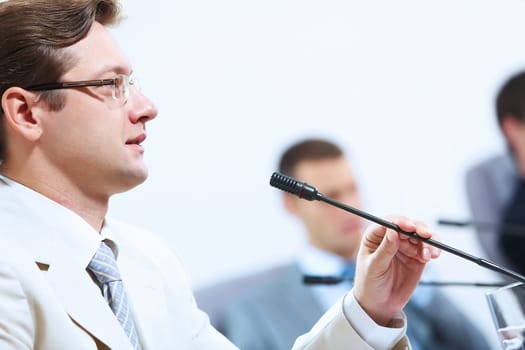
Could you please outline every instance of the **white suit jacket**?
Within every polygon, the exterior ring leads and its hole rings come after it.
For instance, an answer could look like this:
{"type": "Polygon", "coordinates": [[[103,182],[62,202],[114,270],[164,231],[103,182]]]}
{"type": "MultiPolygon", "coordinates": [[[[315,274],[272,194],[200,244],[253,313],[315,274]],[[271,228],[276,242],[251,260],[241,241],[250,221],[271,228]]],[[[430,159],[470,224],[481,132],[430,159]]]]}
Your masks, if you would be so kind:
{"type": "MultiPolygon", "coordinates": [[[[101,294],[100,289],[85,270],[91,257],[79,252],[87,249],[75,249],[75,245],[84,244],[93,245],[93,254],[98,244],[76,239],[82,235],[76,232],[65,232],[63,223],[54,221],[39,214],[39,203],[28,203],[0,178],[0,349],[72,350],[99,349],[131,350],[131,346],[122,328],[101,294]]],[[[118,265],[128,294],[140,341],[144,350],[161,350],[165,349],[186,350],[232,350],[237,349],[210,325],[208,317],[197,307],[189,284],[179,261],[164,243],[149,233],[119,222],[107,220],[107,224],[115,235],[119,250],[118,265]]],[[[324,349],[371,349],[352,328],[345,318],[341,303],[327,313],[311,332],[298,339],[293,349],[319,350],[324,349]]],[[[395,349],[405,349],[408,343],[404,338],[395,349]]],[[[67,217],[72,220],[81,219],[71,212],[67,217]]]]}

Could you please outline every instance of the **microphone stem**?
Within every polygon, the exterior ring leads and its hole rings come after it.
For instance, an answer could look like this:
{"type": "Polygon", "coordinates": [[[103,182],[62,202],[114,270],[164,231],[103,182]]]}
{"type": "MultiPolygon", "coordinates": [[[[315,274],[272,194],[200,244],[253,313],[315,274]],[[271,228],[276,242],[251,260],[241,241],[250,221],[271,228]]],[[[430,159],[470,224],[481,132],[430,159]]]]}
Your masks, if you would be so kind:
{"type": "Polygon", "coordinates": [[[510,270],[506,269],[486,260],[472,255],[465,252],[429,238],[425,238],[418,235],[414,232],[408,232],[401,229],[398,225],[358,209],[332,199],[316,191],[316,199],[327,203],[376,223],[387,228],[391,229],[415,239],[421,241],[457,256],[464,258],[490,270],[504,274],[511,277],[516,280],[525,283],[525,277],[510,270]]]}
{"type": "MultiPolygon", "coordinates": [[[[473,287],[502,287],[507,285],[507,282],[472,282],[450,281],[420,281],[418,285],[423,286],[446,287],[450,286],[473,287]]],[[[332,276],[303,275],[303,283],[309,285],[330,285],[337,284],[341,283],[346,280],[353,282],[354,279],[334,276],[332,276]]]]}
{"type": "Polygon", "coordinates": [[[462,221],[447,219],[438,219],[438,225],[442,225],[460,227],[474,227],[477,231],[481,232],[485,232],[494,233],[490,231],[504,230],[507,233],[513,235],[525,235],[525,226],[511,223],[495,222],[471,221],[462,221]]]}

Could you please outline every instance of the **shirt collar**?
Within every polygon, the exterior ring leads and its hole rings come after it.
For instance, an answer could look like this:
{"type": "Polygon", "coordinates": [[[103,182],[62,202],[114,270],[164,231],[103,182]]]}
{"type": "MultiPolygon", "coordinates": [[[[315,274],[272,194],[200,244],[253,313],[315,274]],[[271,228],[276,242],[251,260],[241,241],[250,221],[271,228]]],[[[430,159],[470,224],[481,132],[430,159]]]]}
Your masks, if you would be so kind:
{"type": "MultiPolygon", "coordinates": [[[[296,257],[297,263],[301,271],[305,274],[314,275],[339,276],[349,261],[337,255],[320,249],[308,244],[306,244],[296,257]]],[[[352,263],[356,261],[352,259],[352,263]]]]}
{"type": "Polygon", "coordinates": [[[104,234],[100,234],[76,213],[41,194],[17,182],[0,174],[0,180],[9,186],[12,190],[16,198],[22,202],[26,208],[41,220],[50,226],[49,235],[43,238],[44,240],[55,239],[62,247],[75,252],[75,263],[82,265],[84,269],[89,263],[103,238],[109,238],[113,240],[113,235],[110,230],[102,230],[104,234]]]}
{"type": "Polygon", "coordinates": [[[100,235],[100,241],[105,241],[107,245],[111,248],[115,257],[115,259],[118,259],[118,253],[119,251],[117,241],[114,233],[107,223],[105,221],[101,230],[100,235]]]}
{"type": "MultiPolygon", "coordinates": [[[[335,276],[340,277],[348,261],[337,255],[320,249],[308,244],[306,244],[299,253],[296,258],[297,263],[302,273],[306,275],[323,276],[335,276]]],[[[427,306],[431,300],[435,292],[435,288],[430,288],[426,286],[417,287],[411,298],[411,302],[420,307],[427,306]]],[[[423,280],[435,280],[438,274],[431,266],[427,266],[423,274],[423,280]]],[[[331,287],[330,285],[326,286],[316,286],[319,288],[331,287]]],[[[355,263],[355,259],[351,260],[355,263]]]]}

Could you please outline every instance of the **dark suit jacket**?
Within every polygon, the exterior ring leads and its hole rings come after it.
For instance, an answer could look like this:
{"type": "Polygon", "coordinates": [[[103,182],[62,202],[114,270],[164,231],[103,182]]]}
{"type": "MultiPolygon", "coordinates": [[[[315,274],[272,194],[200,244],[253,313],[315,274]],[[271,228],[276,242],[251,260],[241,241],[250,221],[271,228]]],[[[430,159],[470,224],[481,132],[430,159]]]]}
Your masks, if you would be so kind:
{"type": "MultiPolygon", "coordinates": [[[[487,158],[471,166],[467,171],[465,177],[465,185],[468,203],[473,221],[483,224],[475,227],[478,239],[487,258],[501,266],[504,266],[513,270],[517,270],[517,267],[501,248],[498,226],[502,219],[505,209],[508,205],[518,184],[518,171],[510,153],[507,152],[487,158]]],[[[510,282],[515,281],[505,275],[500,276],[510,282]]]]}
{"type": "MultiPolygon", "coordinates": [[[[310,288],[302,283],[302,274],[295,265],[290,264],[273,270],[272,273],[265,273],[263,281],[258,284],[253,281],[257,278],[245,279],[252,286],[246,291],[241,291],[243,284],[238,281],[231,282],[230,286],[234,292],[234,299],[225,305],[216,307],[210,314],[212,323],[241,349],[252,350],[281,350],[290,349],[296,337],[310,329],[323,313],[310,288]]],[[[409,336],[414,346],[414,340],[423,345],[425,350],[437,350],[490,349],[485,339],[473,324],[451,304],[441,292],[437,291],[428,309],[419,309],[410,302],[404,310],[408,318],[409,336]]],[[[203,291],[197,292],[196,297],[200,307],[209,312],[204,299],[204,294],[213,295],[213,287],[203,291]]],[[[221,289],[223,294],[227,287],[223,283],[221,289]]]]}

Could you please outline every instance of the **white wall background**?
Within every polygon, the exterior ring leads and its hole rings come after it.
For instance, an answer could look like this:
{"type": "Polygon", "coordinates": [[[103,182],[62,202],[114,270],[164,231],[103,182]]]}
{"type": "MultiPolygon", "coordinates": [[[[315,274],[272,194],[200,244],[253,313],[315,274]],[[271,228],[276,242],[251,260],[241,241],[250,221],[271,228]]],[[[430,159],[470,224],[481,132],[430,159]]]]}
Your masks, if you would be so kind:
{"type": "MultiPolygon", "coordinates": [[[[493,111],[494,94],[501,82],[517,69],[525,68],[525,0],[362,1],[350,0],[189,0],[160,1],[123,0],[127,19],[115,32],[141,80],[143,91],[156,101],[161,114],[150,124],[145,156],[152,175],[144,185],[113,200],[112,214],[146,227],[163,236],[181,258],[195,287],[288,260],[302,240],[300,227],[281,210],[280,193],[267,184],[281,149],[304,135],[327,135],[347,146],[359,173],[368,211],[376,215],[398,213],[423,219],[433,225],[438,218],[469,218],[463,186],[464,170],[476,160],[503,150],[493,111]]],[[[489,280],[497,277],[475,265],[445,253],[435,264],[445,280],[489,280]]],[[[493,335],[482,288],[446,288],[456,302],[493,335]]],[[[474,254],[482,255],[470,231],[435,227],[444,242],[474,254]]]]}

